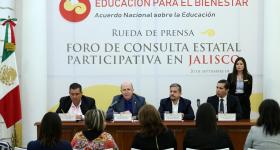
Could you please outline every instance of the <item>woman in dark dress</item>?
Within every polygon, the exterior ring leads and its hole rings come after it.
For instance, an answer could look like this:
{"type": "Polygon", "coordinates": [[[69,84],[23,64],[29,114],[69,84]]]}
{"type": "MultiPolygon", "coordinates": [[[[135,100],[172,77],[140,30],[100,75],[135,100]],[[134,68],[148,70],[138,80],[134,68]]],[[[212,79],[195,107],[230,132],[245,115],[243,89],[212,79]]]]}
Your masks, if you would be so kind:
{"type": "Polygon", "coordinates": [[[245,59],[242,57],[238,57],[235,61],[232,73],[229,73],[227,79],[227,80],[229,84],[229,93],[238,97],[242,110],[242,114],[243,112],[242,118],[246,119],[250,119],[251,106],[250,103],[250,98],[252,91],[253,79],[251,75],[249,73],[247,69],[247,67],[245,59]]]}
{"type": "Polygon", "coordinates": [[[41,125],[38,139],[36,141],[32,141],[28,143],[27,148],[29,150],[72,150],[71,144],[65,141],[61,140],[62,129],[62,125],[61,120],[57,113],[51,112],[49,112],[45,114],[41,122],[41,125]]]}
{"type": "Polygon", "coordinates": [[[172,148],[177,149],[177,144],[176,139],[172,131],[164,126],[161,121],[160,115],[156,108],[154,106],[146,104],[140,109],[139,114],[139,121],[141,125],[142,128],[140,132],[135,136],[131,147],[136,149],[147,150],[160,150],[172,148]]]}
{"type": "Polygon", "coordinates": [[[199,107],[197,111],[196,118],[195,123],[196,121],[196,128],[187,130],[186,133],[183,144],[184,149],[188,148],[197,149],[217,149],[228,148],[233,149],[233,146],[231,141],[227,133],[223,130],[218,128],[217,125],[216,113],[215,110],[212,105],[208,103],[205,103],[200,106],[199,107]]]}

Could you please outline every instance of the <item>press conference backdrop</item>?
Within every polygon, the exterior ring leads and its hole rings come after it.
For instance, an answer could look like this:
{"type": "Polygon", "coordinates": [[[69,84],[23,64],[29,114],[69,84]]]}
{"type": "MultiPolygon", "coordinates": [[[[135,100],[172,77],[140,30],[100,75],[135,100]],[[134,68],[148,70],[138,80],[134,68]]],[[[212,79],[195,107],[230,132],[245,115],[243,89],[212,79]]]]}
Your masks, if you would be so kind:
{"type": "Polygon", "coordinates": [[[254,81],[252,98],[253,112],[262,97],[262,89],[263,17],[263,0],[226,0],[222,1],[216,0],[212,1],[208,0],[124,0],[78,0],[74,1],[66,0],[48,1],[48,30],[48,101],[48,108],[55,108],[60,97],[68,94],[68,86],[73,82],[80,82],[84,88],[84,93],[95,98],[98,107],[105,110],[111,101],[113,96],[120,93],[119,88],[121,82],[128,80],[132,81],[136,93],[146,97],[147,102],[158,107],[161,98],[168,97],[170,84],[176,82],[182,85],[182,96],[192,100],[192,105],[196,111],[196,99],[201,99],[201,103],[205,102],[207,97],[215,94],[216,82],[221,79],[226,79],[228,73],[232,71],[233,62],[239,55],[246,59],[249,71],[253,75],[254,81]]]}

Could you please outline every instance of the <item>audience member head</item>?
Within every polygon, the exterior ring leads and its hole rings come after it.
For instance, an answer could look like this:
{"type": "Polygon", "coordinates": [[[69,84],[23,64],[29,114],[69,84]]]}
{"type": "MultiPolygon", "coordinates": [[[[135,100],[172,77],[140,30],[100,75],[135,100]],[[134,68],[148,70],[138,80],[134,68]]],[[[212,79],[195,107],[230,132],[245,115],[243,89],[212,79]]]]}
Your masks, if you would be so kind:
{"type": "Polygon", "coordinates": [[[256,126],[263,126],[263,127],[265,134],[270,135],[276,135],[280,133],[280,110],[279,105],[275,100],[271,99],[265,99],[261,104],[259,107],[259,117],[256,124],[258,125],[256,126]]]}
{"type": "Polygon", "coordinates": [[[221,79],[223,80],[219,80],[216,87],[216,95],[219,97],[224,98],[228,93],[229,89],[229,85],[227,81],[228,80],[221,79]]]}
{"type": "Polygon", "coordinates": [[[72,83],[69,88],[69,94],[72,101],[76,106],[79,105],[80,101],[81,101],[82,93],[82,88],[80,84],[76,83],[72,83]]]}
{"type": "Polygon", "coordinates": [[[170,98],[172,101],[176,101],[179,100],[179,99],[181,95],[181,89],[182,91],[181,87],[182,86],[178,84],[178,83],[174,83],[170,85],[170,98]]]}
{"type": "Polygon", "coordinates": [[[217,125],[216,113],[215,110],[211,104],[207,103],[203,103],[203,104],[199,106],[196,115],[196,127],[201,130],[205,132],[212,132],[216,131],[217,125]]]}
{"type": "Polygon", "coordinates": [[[41,125],[38,139],[42,145],[43,145],[46,147],[51,147],[55,146],[58,141],[59,143],[59,141],[61,137],[62,129],[62,125],[61,120],[57,113],[51,112],[49,112],[45,114],[41,122],[41,125]]]}
{"type": "Polygon", "coordinates": [[[243,75],[247,75],[248,73],[246,62],[244,58],[242,57],[238,57],[235,61],[233,68],[233,74],[235,74],[235,75],[239,72],[243,72],[243,75]]]}
{"type": "Polygon", "coordinates": [[[132,83],[130,81],[126,81],[122,83],[121,86],[121,94],[122,94],[124,99],[127,100],[131,100],[132,99],[134,90],[133,87],[132,83]]]}
{"type": "Polygon", "coordinates": [[[165,126],[162,124],[159,112],[157,110],[153,105],[146,104],[140,109],[139,114],[139,121],[142,126],[142,132],[144,136],[153,136],[158,135],[164,131],[165,130],[165,126]]]}
{"type": "Polygon", "coordinates": [[[103,132],[103,131],[105,128],[105,115],[103,111],[98,109],[90,109],[92,110],[88,110],[85,115],[85,125],[87,129],[95,130],[96,131],[103,132]]]}

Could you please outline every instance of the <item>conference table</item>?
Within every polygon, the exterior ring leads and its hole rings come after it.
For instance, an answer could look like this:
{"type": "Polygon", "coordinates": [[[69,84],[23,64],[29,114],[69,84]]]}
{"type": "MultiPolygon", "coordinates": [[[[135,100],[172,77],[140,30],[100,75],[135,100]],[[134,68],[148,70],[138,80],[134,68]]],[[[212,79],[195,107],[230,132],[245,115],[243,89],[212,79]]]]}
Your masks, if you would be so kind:
{"type": "MultiPolygon", "coordinates": [[[[120,150],[130,150],[131,143],[132,143],[134,135],[139,132],[141,127],[138,121],[131,122],[106,122],[106,132],[110,133],[113,137],[117,144],[120,150]]],[[[235,150],[242,150],[245,142],[246,138],[251,126],[255,124],[255,121],[245,120],[241,120],[239,121],[235,121],[219,122],[217,123],[219,127],[227,131],[233,143],[235,150]]],[[[186,130],[190,129],[195,127],[195,121],[163,121],[164,126],[165,125],[173,131],[176,137],[177,143],[177,149],[182,150],[183,145],[183,141],[186,130]]],[[[76,122],[62,122],[62,138],[70,142],[75,134],[76,133],[84,129],[84,121],[80,121],[76,122]]],[[[37,137],[40,130],[40,122],[36,122],[35,124],[37,127],[37,137]]]]}

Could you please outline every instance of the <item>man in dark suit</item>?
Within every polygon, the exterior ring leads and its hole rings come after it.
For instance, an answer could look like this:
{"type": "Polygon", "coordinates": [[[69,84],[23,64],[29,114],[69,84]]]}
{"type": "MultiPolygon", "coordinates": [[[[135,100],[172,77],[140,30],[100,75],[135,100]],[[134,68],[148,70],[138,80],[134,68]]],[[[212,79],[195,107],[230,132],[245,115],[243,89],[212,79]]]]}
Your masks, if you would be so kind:
{"type": "Polygon", "coordinates": [[[96,109],[95,101],[93,98],[82,95],[82,88],[80,84],[76,83],[72,83],[69,88],[69,96],[62,97],[60,100],[60,103],[58,109],[55,111],[58,113],[68,113],[76,115],[76,118],[79,119],[83,119],[83,115],[90,109],[96,109]]]}
{"type": "Polygon", "coordinates": [[[145,99],[144,97],[137,95],[133,93],[134,91],[132,83],[128,81],[121,83],[121,95],[114,96],[114,97],[111,104],[108,109],[106,115],[106,119],[108,120],[112,120],[113,118],[113,114],[116,113],[130,113],[132,114],[133,118],[137,118],[138,113],[140,108],[144,105],[146,104],[145,99]]]}
{"type": "Polygon", "coordinates": [[[159,111],[162,119],[164,118],[164,114],[167,110],[170,113],[181,113],[183,117],[181,117],[185,120],[193,120],[194,118],[194,113],[191,105],[191,101],[182,97],[181,96],[181,87],[179,84],[175,83],[174,83],[170,85],[170,96],[167,98],[161,100],[160,103],[159,111]]]}
{"type": "Polygon", "coordinates": [[[229,89],[229,85],[227,81],[228,80],[219,80],[216,87],[216,95],[212,96],[207,98],[207,103],[209,103],[215,108],[216,114],[221,113],[236,113],[236,119],[241,119],[242,117],[242,113],[240,104],[237,97],[233,96],[228,93],[229,89]]]}

